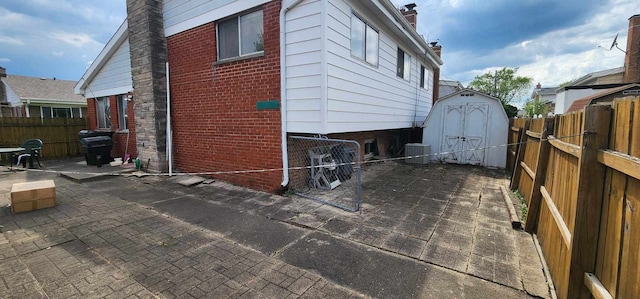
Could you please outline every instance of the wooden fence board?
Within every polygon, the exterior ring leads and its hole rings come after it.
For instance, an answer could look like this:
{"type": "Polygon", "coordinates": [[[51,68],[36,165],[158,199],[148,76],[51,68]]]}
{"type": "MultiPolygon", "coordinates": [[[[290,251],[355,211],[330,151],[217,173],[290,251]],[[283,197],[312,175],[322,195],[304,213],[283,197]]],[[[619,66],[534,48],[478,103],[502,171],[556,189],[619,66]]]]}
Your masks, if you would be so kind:
{"type": "MultiPolygon", "coordinates": [[[[640,268],[640,204],[640,179],[636,178],[628,178],[626,195],[622,250],[621,259],[621,264],[618,294],[620,298],[640,298],[640,274],[638,269],[640,268]]],[[[629,155],[635,157],[640,157],[640,98],[636,98],[632,103],[630,112],[631,118],[631,124],[629,134],[630,143],[629,151],[629,155]]]]}
{"type": "Polygon", "coordinates": [[[575,157],[578,158],[580,157],[581,149],[579,146],[566,142],[560,140],[553,136],[549,136],[549,142],[553,147],[566,153],[570,154],[575,157]]]}
{"type": "MultiPolygon", "coordinates": [[[[524,143],[519,152],[523,153],[522,159],[515,164],[514,173],[526,172],[518,177],[513,176],[511,184],[521,190],[524,195],[535,199],[535,194],[526,194],[526,190],[532,187],[531,176],[535,180],[544,171],[544,180],[539,190],[542,196],[538,216],[528,215],[538,222],[534,230],[547,264],[559,298],[640,298],[640,212],[640,96],[615,99],[612,106],[598,105],[587,106],[583,111],[554,117],[554,136],[548,136],[550,147],[547,163],[533,165],[533,161],[546,160],[540,155],[544,151],[538,151],[538,156],[532,155],[531,148],[539,142],[524,143]]],[[[529,132],[522,135],[524,141],[535,139],[538,131],[536,120],[531,120],[529,132]]]]}
{"type": "MultiPolygon", "coordinates": [[[[617,285],[619,276],[620,258],[620,253],[622,242],[622,225],[624,217],[625,197],[625,191],[627,183],[627,176],[615,169],[607,168],[606,175],[605,196],[603,200],[603,209],[600,227],[600,237],[603,241],[598,243],[598,253],[595,274],[611,295],[615,297],[617,292],[617,285]]],[[[630,110],[632,102],[628,101],[618,101],[615,103],[614,116],[612,122],[611,133],[608,147],[620,153],[628,153],[629,149],[629,135],[631,116],[630,110]]],[[[602,155],[600,150],[597,155],[602,155]]]]}
{"type": "Polygon", "coordinates": [[[603,182],[602,178],[605,174],[606,169],[604,165],[597,163],[597,150],[608,147],[611,112],[611,106],[586,106],[584,114],[584,120],[581,131],[586,133],[583,137],[583,148],[579,161],[577,193],[574,227],[572,234],[572,245],[567,298],[578,298],[591,296],[584,284],[584,273],[594,273],[597,248],[597,244],[592,240],[597,240],[599,233],[599,228],[603,198],[603,182]]]}
{"type": "Polygon", "coordinates": [[[607,290],[601,283],[596,276],[590,273],[585,273],[584,281],[586,286],[587,286],[593,296],[597,299],[614,299],[611,295],[607,290]]]}
{"type": "Polygon", "coordinates": [[[4,117],[0,119],[0,147],[14,147],[19,145],[22,141],[34,138],[43,140],[43,148],[41,154],[42,158],[60,158],[80,155],[80,148],[77,136],[78,131],[88,128],[87,127],[86,119],[77,118],[65,119],[16,118],[8,118],[4,117]]]}
{"type": "Polygon", "coordinates": [[[553,129],[553,118],[547,118],[543,120],[543,125],[541,133],[536,133],[537,138],[542,141],[538,146],[538,150],[536,162],[536,169],[532,184],[531,197],[529,201],[527,219],[525,226],[525,230],[528,232],[533,232],[537,223],[538,216],[541,200],[542,202],[541,186],[546,174],[546,170],[550,151],[549,144],[546,140],[551,134],[553,129]]]}

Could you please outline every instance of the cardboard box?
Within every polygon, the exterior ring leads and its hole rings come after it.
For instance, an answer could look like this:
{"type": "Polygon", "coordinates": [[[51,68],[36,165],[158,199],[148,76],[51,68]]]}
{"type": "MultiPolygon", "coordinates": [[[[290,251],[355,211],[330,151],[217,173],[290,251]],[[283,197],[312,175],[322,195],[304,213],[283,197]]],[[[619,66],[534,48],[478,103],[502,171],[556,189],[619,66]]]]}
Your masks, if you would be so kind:
{"type": "Polygon", "coordinates": [[[55,184],[53,180],[45,180],[43,181],[39,181],[13,184],[11,191],[11,204],[13,213],[27,212],[28,211],[51,207],[55,206],[56,204],[55,184]]]}

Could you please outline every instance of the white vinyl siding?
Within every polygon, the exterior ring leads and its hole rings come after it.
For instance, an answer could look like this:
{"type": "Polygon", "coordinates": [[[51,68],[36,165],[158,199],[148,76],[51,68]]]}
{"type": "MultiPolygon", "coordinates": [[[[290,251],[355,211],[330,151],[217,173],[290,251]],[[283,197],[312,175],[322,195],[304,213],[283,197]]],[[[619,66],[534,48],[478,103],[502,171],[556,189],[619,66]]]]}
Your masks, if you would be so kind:
{"type": "Polygon", "coordinates": [[[285,60],[286,68],[287,131],[291,132],[306,133],[322,133],[322,109],[321,105],[322,89],[322,69],[321,65],[322,53],[322,2],[318,0],[304,0],[286,14],[286,38],[285,42],[286,52],[285,60]]]}
{"type": "MultiPolygon", "coordinates": [[[[366,18],[364,11],[359,9],[358,4],[341,0],[329,0],[327,7],[326,51],[327,67],[327,118],[326,133],[333,133],[406,128],[412,127],[416,121],[418,126],[425,119],[431,106],[432,87],[421,89],[417,80],[420,76],[420,64],[415,58],[415,53],[408,53],[411,57],[408,72],[413,82],[396,76],[397,48],[402,46],[386,31],[386,27],[375,18],[366,18]],[[363,17],[367,23],[379,30],[379,60],[377,68],[351,56],[350,41],[350,28],[352,12],[363,17]]],[[[427,67],[425,74],[432,78],[434,72],[427,67]]]]}
{"type": "Polygon", "coordinates": [[[164,20],[165,36],[170,36],[210,22],[216,21],[266,3],[272,0],[192,0],[188,1],[180,0],[163,0],[163,14],[164,20]]]}
{"type": "Polygon", "coordinates": [[[89,98],[102,97],[129,91],[132,89],[131,63],[129,49],[129,41],[127,37],[123,42],[91,81],[85,89],[85,97],[89,98]]]}

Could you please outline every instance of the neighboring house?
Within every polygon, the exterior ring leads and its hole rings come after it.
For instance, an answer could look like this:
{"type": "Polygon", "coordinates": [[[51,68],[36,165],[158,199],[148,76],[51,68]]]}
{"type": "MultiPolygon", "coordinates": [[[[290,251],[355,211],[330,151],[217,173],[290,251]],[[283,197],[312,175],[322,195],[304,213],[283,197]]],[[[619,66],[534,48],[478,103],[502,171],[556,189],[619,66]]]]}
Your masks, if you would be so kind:
{"type": "Polygon", "coordinates": [[[556,103],[554,111],[555,114],[562,114],[566,113],[569,108],[576,100],[584,98],[598,93],[611,88],[614,88],[627,85],[623,83],[615,83],[617,84],[595,85],[564,86],[558,89],[558,92],[556,96],[556,103]]]}
{"type": "Polygon", "coordinates": [[[640,95],[640,84],[628,84],[622,86],[606,89],[595,94],[576,100],[572,104],[568,109],[566,113],[569,113],[581,110],[588,105],[592,105],[596,104],[603,105],[611,105],[614,99],[616,98],[628,96],[636,96],[640,95]]]}
{"type": "Polygon", "coordinates": [[[137,158],[136,129],[133,102],[133,93],[127,22],[125,21],[119,28],[84,74],[75,87],[75,93],[84,95],[83,99],[88,107],[88,129],[94,131],[108,131],[113,132],[112,138],[114,143],[111,155],[115,157],[123,157],[127,154],[137,158]]]}
{"type": "Polygon", "coordinates": [[[450,94],[454,93],[463,89],[465,87],[459,81],[447,80],[439,80],[439,92],[438,99],[443,98],[450,94]]]}
{"type": "Polygon", "coordinates": [[[546,106],[546,111],[554,111],[555,107],[557,91],[559,87],[544,87],[544,89],[540,83],[538,83],[533,91],[531,96],[531,100],[538,100],[546,106]]]}
{"type": "Polygon", "coordinates": [[[54,78],[43,78],[24,76],[6,74],[6,69],[0,67],[0,104],[2,108],[2,117],[22,117],[45,118],[79,118],[84,117],[87,113],[87,107],[85,99],[81,96],[74,94],[74,86],[76,82],[67,80],[58,80],[54,78]]]}
{"type": "MultiPolygon", "coordinates": [[[[90,109],[100,97],[114,98],[132,92],[135,119],[137,153],[142,161],[150,160],[150,169],[164,171],[166,160],[166,122],[170,120],[174,169],[184,172],[199,172],[288,168],[289,158],[287,137],[291,135],[316,135],[359,141],[364,155],[385,155],[390,142],[401,136],[418,135],[415,130],[425,119],[431,107],[437,82],[434,78],[441,63],[438,46],[431,48],[415,30],[416,12],[411,5],[401,12],[389,0],[226,1],[223,6],[217,1],[188,2],[172,0],[146,2],[127,0],[129,16],[76,86],[76,92],[87,97],[90,109]],[[166,117],[168,87],[170,91],[170,118],[166,117]],[[374,153],[364,150],[377,147],[366,144],[376,143],[380,152],[374,153]]],[[[288,183],[288,170],[222,175],[217,177],[233,183],[262,190],[275,191],[288,183]]]]}
{"type": "Polygon", "coordinates": [[[603,91],[605,89],[620,87],[630,83],[640,83],[640,15],[634,15],[629,18],[629,23],[624,65],[625,66],[606,70],[591,73],[581,77],[571,82],[557,91],[556,99],[555,114],[561,114],[566,113],[569,108],[576,100],[591,96],[603,91]]]}

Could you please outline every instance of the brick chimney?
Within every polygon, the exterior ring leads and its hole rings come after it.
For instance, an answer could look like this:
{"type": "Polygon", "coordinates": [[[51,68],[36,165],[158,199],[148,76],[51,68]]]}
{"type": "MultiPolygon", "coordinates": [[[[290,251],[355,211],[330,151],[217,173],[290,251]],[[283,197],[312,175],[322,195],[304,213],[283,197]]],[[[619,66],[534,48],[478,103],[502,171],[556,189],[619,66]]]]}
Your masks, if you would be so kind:
{"type": "Polygon", "coordinates": [[[418,6],[414,3],[410,3],[412,4],[407,4],[400,10],[403,15],[407,20],[413,27],[415,30],[417,27],[417,14],[418,14],[414,7],[418,6]]]}
{"type": "MultiPolygon", "coordinates": [[[[7,97],[5,88],[4,84],[0,82],[0,103],[6,103],[7,101],[7,97]]],[[[4,67],[0,67],[0,79],[4,77],[7,77],[6,69],[4,67]]],[[[0,118],[2,115],[2,111],[0,111],[0,118]]]]}
{"type": "MultiPolygon", "coordinates": [[[[439,96],[439,86],[440,70],[441,69],[438,68],[434,69],[433,92],[433,96],[432,103],[434,103],[438,100],[439,96]]],[[[431,42],[431,47],[434,52],[439,56],[437,57],[441,57],[441,55],[442,47],[435,42],[431,42]]]]}
{"type": "Polygon", "coordinates": [[[627,45],[625,59],[625,68],[624,79],[623,79],[625,83],[640,83],[640,14],[637,14],[629,18],[629,26],[627,38],[627,45]]]}
{"type": "Polygon", "coordinates": [[[136,126],[136,141],[138,157],[143,163],[150,161],[148,166],[149,170],[157,172],[164,171],[166,160],[166,71],[165,64],[167,60],[167,46],[163,26],[162,0],[126,0],[132,78],[134,90],[133,102],[136,126]]]}
{"type": "Polygon", "coordinates": [[[538,82],[536,86],[536,90],[537,88],[538,90],[542,88],[541,84],[538,82]]]}

